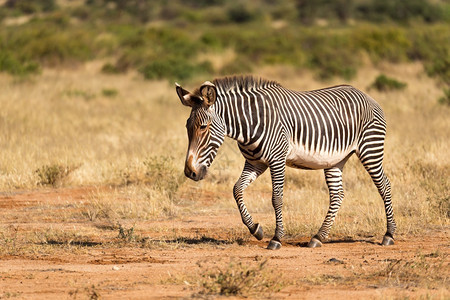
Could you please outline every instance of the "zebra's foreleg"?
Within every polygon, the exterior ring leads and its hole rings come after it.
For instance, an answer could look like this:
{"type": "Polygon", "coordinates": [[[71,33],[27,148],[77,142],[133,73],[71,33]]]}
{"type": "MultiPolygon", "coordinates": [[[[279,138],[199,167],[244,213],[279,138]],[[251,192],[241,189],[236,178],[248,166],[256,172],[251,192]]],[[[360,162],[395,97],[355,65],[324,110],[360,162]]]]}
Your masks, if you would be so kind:
{"type": "Polygon", "coordinates": [[[278,250],[281,246],[281,239],[284,235],[284,231],[282,215],[283,193],[283,189],[285,177],[285,165],[284,161],[279,162],[279,163],[271,165],[270,167],[272,182],[272,203],[275,213],[276,220],[276,224],[275,235],[269,243],[267,249],[274,250],[278,250]]]}
{"type": "Polygon", "coordinates": [[[339,209],[343,200],[344,194],[342,182],[342,170],[338,167],[333,168],[324,170],[326,182],[329,190],[330,200],[330,206],[324,221],[321,227],[318,232],[311,240],[308,244],[308,247],[312,248],[321,246],[323,241],[327,238],[336,216],[339,209]]]}
{"type": "Polygon", "coordinates": [[[262,228],[258,223],[254,223],[250,214],[248,211],[244,202],[243,195],[244,190],[260,175],[267,169],[267,166],[262,164],[253,164],[248,161],[246,161],[242,172],[240,177],[234,186],[233,193],[243,222],[249,229],[251,234],[254,235],[260,241],[263,237],[263,232],[262,228]]]}

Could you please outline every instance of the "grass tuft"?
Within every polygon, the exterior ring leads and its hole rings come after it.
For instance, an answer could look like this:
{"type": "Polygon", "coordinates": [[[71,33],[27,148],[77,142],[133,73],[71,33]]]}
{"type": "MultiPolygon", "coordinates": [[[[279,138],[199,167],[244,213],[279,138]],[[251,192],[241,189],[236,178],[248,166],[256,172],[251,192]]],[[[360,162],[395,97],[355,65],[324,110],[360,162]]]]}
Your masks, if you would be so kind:
{"type": "Polygon", "coordinates": [[[427,287],[425,288],[437,288],[445,285],[448,280],[448,262],[446,259],[448,255],[444,253],[434,252],[426,255],[420,254],[416,256],[414,260],[393,259],[379,271],[373,274],[374,277],[379,277],[382,283],[392,286],[427,287]]]}
{"type": "Polygon", "coordinates": [[[51,164],[49,165],[45,165],[39,168],[35,172],[39,178],[38,185],[50,185],[54,187],[61,185],[67,177],[75,168],[67,166],[56,164],[51,164]]]}
{"type": "Polygon", "coordinates": [[[267,259],[252,266],[246,265],[240,262],[236,263],[231,262],[224,268],[218,268],[206,269],[201,275],[199,283],[202,289],[199,293],[201,295],[212,295],[235,296],[249,297],[250,296],[270,296],[270,294],[277,292],[281,290],[281,285],[267,268],[267,259]]]}

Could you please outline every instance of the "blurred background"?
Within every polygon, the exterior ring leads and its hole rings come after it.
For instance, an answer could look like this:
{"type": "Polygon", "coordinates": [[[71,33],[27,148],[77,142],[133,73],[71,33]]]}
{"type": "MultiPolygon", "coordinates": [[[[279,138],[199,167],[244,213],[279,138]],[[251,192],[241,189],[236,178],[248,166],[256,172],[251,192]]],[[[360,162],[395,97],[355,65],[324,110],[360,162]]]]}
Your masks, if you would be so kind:
{"type": "Polygon", "coordinates": [[[0,4],[0,71],[19,76],[38,73],[48,67],[66,67],[97,59],[107,59],[98,72],[118,74],[136,69],[145,79],[187,80],[200,76],[207,77],[238,73],[255,72],[261,65],[288,65],[298,69],[311,69],[318,78],[325,80],[337,76],[347,80],[354,78],[361,66],[370,63],[377,65],[381,62],[403,63],[419,61],[424,64],[426,73],[450,85],[450,2],[446,0],[281,0],[274,1],[256,0],[243,1],[219,0],[152,0],[2,0],[0,4]]]}

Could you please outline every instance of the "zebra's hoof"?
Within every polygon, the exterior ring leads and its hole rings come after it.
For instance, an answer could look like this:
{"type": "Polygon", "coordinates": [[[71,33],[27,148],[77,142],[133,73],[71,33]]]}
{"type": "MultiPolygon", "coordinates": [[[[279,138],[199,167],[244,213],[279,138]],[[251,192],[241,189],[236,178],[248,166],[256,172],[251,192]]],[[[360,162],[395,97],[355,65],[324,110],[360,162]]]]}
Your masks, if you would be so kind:
{"type": "Polygon", "coordinates": [[[387,235],[386,234],[383,238],[381,245],[382,244],[384,246],[394,245],[394,240],[391,236],[387,235]]]}
{"type": "Polygon", "coordinates": [[[281,244],[280,242],[275,240],[271,240],[268,245],[267,248],[267,249],[272,250],[277,250],[281,248],[281,244]]]}
{"type": "Polygon", "coordinates": [[[254,236],[259,240],[262,240],[263,238],[263,230],[259,223],[255,224],[256,226],[256,228],[252,234],[254,236]]]}
{"type": "Polygon", "coordinates": [[[320,247],[322,246],[322,242],[318,239],[316,238],[314,236],[308,244],[307,247],[312,248],[320,247]]]}

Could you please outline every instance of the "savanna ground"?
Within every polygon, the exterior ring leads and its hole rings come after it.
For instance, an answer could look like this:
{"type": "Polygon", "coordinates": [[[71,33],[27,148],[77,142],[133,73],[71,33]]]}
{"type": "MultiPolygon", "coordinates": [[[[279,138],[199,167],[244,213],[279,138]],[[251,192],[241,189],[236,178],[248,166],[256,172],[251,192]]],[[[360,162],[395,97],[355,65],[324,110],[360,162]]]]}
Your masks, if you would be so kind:
{"type": "MultiPolygon", "coordinates": [[[[392,182],[394,210],[398,226],[395,246],[383,247],[379,244],[385,231],[385,216],[382,202],[368,175],[354,156],[344,170],[345,199],[327,243],[322,248],[310,249],[304,246],[319,228],[328,207],[328,196],[322,172],[289,169],[285,178],[284,217],[287,233],[282,249],[274,252],[264,249],[274,231],[274,215],[270,200],[271,190],[269,173],[262,176],[246,191],[246,202],[256,221],[262,223],[265,234],[264,241],[256,241],[241,222],[232,194],[232,187],[241,172],[243,160],[233,141],[227,140],[222,147],[205,180],[197,183],[185,180],[183,170],[187,139],[184,127],[189,111],[178,102],[173,84],[166,81],[145,81],[135,72],[119,75],[107,75],[97,72],[105,62],[96,61],[69,68],[44,69],[40,76],[22,79],[0,73],[0,124],[1,132],[0,171],[0,298],[71,298],[75,299],[122,298],[205,298],[223,295],[257,298],[420,298],[449,299],[449,186],[450,108],[437,102],[443,90],[437,81],[426,76],[420,63],[372,65],[368,62],[349,83],[370,93],[385,110],[388,127],[385,154],[385,168],[392,182]],[[381,72],[407,83],[403,90],[383,92],[368,88],[381,72]]],[[[285,66],[259,68],[257,75],[278,81],[288,88],[300,90],[312,89],[343,82],[340,78],[319,82],[312,73],[285,66]]],[[[226,63],[226,54],[214,63],[226,63]]],[[[191,90],[195,84],[182,84],[191,90]]]]}

